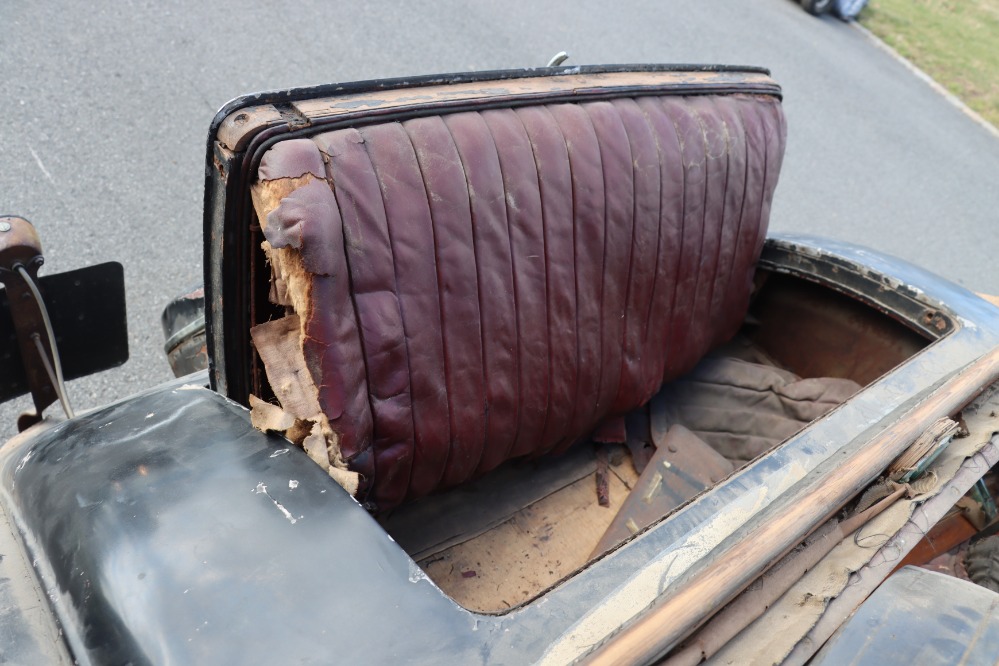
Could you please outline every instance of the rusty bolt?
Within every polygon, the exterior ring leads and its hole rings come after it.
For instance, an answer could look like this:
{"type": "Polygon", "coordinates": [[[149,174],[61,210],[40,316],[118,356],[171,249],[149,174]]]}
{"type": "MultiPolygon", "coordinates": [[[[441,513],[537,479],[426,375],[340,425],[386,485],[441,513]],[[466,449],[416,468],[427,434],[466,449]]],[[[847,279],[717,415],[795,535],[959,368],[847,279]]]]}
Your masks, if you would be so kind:
{"type": "Polygon", "coordinates": [[[0,268],[6,271],[16,271],[15,267],[19,264],[35,272],[42,262],[41,255],[41,245],[34,227],[25,219],[11,216],[1,216],[0,221],[0,228],[4,232],[0,242],[0,268]]]}

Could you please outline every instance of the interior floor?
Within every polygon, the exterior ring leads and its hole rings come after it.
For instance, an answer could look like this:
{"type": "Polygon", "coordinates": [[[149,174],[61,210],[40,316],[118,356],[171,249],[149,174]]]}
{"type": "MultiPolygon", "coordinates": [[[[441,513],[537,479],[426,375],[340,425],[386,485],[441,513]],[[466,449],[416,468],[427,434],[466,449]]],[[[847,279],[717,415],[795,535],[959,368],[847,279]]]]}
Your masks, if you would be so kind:
{"type": "Polygon", "coordinates": [[[928,342],[889,317],[843,295],[796,278],[762,274],[752,309],[738,338],[707,356],[687,375],[664,386],[651,403],[625,417],[624,443],[581,442],[563,456],[513,461],[472,483],[404,505],[380,521],[443,591],[469,610],[498,613],[523,604],[677,509],[748,462],[770,450],[924,347],[928,342]]]}

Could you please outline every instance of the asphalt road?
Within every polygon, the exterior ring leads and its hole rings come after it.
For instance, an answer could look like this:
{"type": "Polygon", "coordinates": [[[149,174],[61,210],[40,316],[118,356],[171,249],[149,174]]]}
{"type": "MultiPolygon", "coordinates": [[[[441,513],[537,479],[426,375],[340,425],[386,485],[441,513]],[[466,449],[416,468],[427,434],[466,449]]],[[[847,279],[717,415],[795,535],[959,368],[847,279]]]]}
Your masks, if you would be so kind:
{"type": "MultiPolygon", "coordinates": [[[[570,64],[641,62],[733,63],[767,66],[784,88],[790,140],[772,214],[771,229],[802,231],[849,239],[909,259],[971,288],[999,293],[996,232],[999,215],[999,142],[854,29],[833,19],[813,19],[791,0],[686,0],[627,2],[580,0],[570,3],[509,1],[465,6],[457,2],[340,3],[303,0],[294,3],[228,2],[143,2],[29,3],[0,0],[0,212],[21,214],[34,222],[43,237],[49,271],[57,272],[114,259],[125,264],[132,359],[120,369],[69,384],[78,409],[103,404],[170,377],[159,327],[160,308],[171,298],[202,279],[201,221],[205,134],[214,112],[229,99],[248,91],[391,76],[542,65],[559,49],[571,52],[570,64]]],[[[1,432],[27,401],[0,406],[1,432]]]]}

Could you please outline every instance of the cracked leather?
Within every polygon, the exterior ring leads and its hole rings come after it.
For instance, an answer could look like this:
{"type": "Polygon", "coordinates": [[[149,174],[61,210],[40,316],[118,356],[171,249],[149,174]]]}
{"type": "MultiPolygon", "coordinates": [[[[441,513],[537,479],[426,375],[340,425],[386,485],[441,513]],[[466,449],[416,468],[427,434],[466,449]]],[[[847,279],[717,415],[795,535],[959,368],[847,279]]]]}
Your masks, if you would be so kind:
{"type": "Polygon", "coordinates": [[[707,351],[732,337],[744,319],[784,147],[785,125],[779,102],[770,96],[739,95],[649,96],[573,104],[546,104],[439,115],[338,130],[278,144],[261,163],[259,178],[318,176],[286,198],[268,219],[267,238],[275,247],[297,247],[312,278],[311,311],[303,314],[305,359],[346,461],[364,477],[363,498],[382,509],[470,479],[514,457],[564,450],[606,421],[648,402],[661,384],[690,370],[707,351]]]}

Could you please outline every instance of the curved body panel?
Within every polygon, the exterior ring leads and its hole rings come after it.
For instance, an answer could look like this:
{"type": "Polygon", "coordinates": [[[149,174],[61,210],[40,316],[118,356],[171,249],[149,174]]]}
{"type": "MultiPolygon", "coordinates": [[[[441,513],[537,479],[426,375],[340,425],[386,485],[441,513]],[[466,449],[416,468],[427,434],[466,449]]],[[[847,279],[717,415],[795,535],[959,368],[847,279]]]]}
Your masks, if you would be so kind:
{"type": "Polygon", "coordinates": [[[21,530],[75,659],[82,663],[259,663],[398,662],[522,663],[539,660],[562,661],[580,655],[584,639],[600,639],[636,615],[672,583],[710,564],[722,541],[734,539],[806,475],[835,469],[835,456],[863,446],[872,433],[898,420],[940,382],[999,343],[999,310],[965,290],[897,260],[854,246],[798,237],[768,240],[763,262],[770,270],[791,272],[821,281],[842,279],[842,289],[884,306],[889,291],[912,306],[943,313],[951,332],[798,435],[701,496],[665,520],[558,585],[537,600],[500,615],[475,614],[461,608],[442,593],[354,500],[303,454],[282,439],[252,430],[244,408],[202,387],[172,384],[8,443],[0,456],[0,479],[5,507],[21,530]]]}

